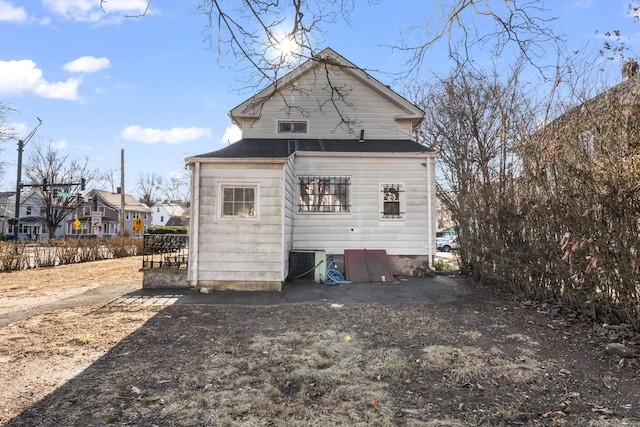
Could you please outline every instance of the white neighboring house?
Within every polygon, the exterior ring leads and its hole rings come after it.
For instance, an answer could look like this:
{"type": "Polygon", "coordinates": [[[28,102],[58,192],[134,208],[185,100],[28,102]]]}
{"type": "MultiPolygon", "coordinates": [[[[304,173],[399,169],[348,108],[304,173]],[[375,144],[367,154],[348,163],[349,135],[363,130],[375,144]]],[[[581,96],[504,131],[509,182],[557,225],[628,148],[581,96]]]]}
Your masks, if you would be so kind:
{"type": "MultiPolygon", "coordinates": [[[[20,221],[18,235],[20,240],[46,240],[50,237],[45,212],[45,206],[42,194],[38,191],[32,190],[21,193],[20,206],[20,221]]],[[[14,226],[10,224],[9,219],[15,218],[15,206],[16,200],[14,194],[6,198],[3,208],[6,219],[3,223],[3,233],[6,239],[15,239],[14,232],[14,226]]],[[[61,226],[56,229],[55,237],[60,237],[64,235],[64,231],[61,226]]]]}
{"type": "Polygon", "coordinates": [[[186,158],[191,174],[191,205],[188,279],[192,287],[207,287],[215,289],[280,290],[289,273],[289,260],[291,251],[314,250],[341,257],[346,249],[385,249],[395,273],[407,273],[418,264],[431,266],[436,247],[435,153],[411,139],[424,116],[423,111],[330,49],[326,49],[273,84],[230,111],[231,120],[242,129],[243,139],[220,150],[186,158]]]}
{"type": "Polygon", "coordinates": [[[152,213],[151,226],[166,226],[171,220],[171,223],[181,222],[182,217],[185,213],[185,209],[178,203],[166,202],[157,202],[151,207],[152,213]]]}

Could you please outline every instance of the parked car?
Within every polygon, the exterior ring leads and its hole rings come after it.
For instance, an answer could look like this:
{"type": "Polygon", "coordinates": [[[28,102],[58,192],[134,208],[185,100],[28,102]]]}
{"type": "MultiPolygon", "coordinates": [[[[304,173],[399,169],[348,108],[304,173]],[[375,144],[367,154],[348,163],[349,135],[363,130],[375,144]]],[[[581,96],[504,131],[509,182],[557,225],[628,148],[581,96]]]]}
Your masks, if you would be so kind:
{"type": "Polygon", "coordinates": [[[438,251],[447,252],[458,249],[459,246],[457,238],[450,240],[446,238],[442,238],[438,237],[440,238],[436,238],[436,248],[438,251]]]}

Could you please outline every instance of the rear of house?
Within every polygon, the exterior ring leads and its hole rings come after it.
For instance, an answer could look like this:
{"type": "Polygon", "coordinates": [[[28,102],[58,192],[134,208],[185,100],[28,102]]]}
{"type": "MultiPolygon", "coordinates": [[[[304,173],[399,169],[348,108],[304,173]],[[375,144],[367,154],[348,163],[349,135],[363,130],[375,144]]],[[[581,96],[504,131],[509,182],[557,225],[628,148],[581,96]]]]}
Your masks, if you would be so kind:
{"type": "Polygon", "coordinates": [[[314,251],[341,259],[346,249],[383,249],[389,256],[393,272],[409,274],[418,267],[430,266],[435,249],[435,153],[412,140],[413,132],[424,117],[421,110],[330,49],[326,49],[279,81],[232,110],[231,118],[243,131],[243,139],[220,150],[187,158],[192,174],[192,199],[189,278],[191,285],[223,289],[280,289],[290,272],[289,261],[291,253],[314,251]]]}

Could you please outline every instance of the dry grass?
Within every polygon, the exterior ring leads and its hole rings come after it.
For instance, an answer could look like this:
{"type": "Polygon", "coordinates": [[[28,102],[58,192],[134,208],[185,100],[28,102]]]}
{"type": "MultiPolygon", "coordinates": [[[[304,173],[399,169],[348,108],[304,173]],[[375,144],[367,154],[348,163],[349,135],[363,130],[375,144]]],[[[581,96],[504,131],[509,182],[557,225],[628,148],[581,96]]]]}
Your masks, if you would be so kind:
{"type": "Polygon", "coordinates": [[[552,318],[516,307],[509,310],[506,300],[492,300],[487,293],[478,293],[460,304],[438,306],[357,304],[334,308],[328,304],[265,306],[170,306],[162,308],[112,304],[59,310],[22,320],[0,330],[0,383],[12,385],[0,391],[0,421],[10,426],[101,426],[105,425],[242,426],[450,426],[603,426],[640,425],[637,378],[638,364],[619,366],[616,360],[601,357],[588,340],[577,340],[591,332],[576,325],[574,329],[548,328],[552,318]]]}

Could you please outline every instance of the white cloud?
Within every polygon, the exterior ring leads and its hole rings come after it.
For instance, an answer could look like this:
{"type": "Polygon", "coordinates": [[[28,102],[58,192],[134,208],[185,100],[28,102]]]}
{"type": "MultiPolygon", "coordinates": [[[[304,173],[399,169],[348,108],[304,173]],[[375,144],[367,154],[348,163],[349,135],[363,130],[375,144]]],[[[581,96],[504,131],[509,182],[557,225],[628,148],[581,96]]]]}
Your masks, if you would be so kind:
{"type": "Polygon", "coordinates": [[[89,73],[97,72],[103,69],[109,68],[111,66],[110,62],[108,58],[104,57],[99,58],[91,56],[83,56],[78,58],[63,65],[64,69],[70,72],[89,73]]]}
{"type": "Polygon", "coordinates": [[[221,140],[221,143],[226,144],[233,143],[241,139],[242,137],[242,132],[237,126],[233,125],[234,126],[227,127],[223,136],[221,140]]]}
{"type": "Polygon", "coordinates": [[[4,0],[0,0],[0,21],[11,22],[23,22],[27,21],[28,17],[27,13],[23,7],[18,7],[14,6],[8,1],[4,0]]]}
{"type": "Polygon", "coordinates": [[[187,141],[202,138],[211,138],[211,133],[210,129],[193,127],[189,128],[179,128],[175,127],[168,130],[164,130],[148,128],[143,128],[138,125],[133,125],[126,128],[121,132],[120,137],[126,140],[134,141],[138,141],[149,144],[153,144],[161,142],[165,142],[171,144],[178,144],[187,141]]]}
{"type": "Polygon", "coordinates": [[[21,134],[26,132],[28,128],[26,123],[24,122],[12,122],[14,123],[9,123],[8,126],[14,130],[17,134],[21,134]]]}
{"type": "Polygon", "coordinates": [[[110,0],[104,3],[104,12],[100,6],[101,2],[98,0],[43,0],[43,6],[52,12],[69,20],[87,22],[96,22],[102,19],[110,19],[115,16],[120,17],[124,15],[138,15],[144,12],[147,7],[148,0],[110,0]]]}
{"type": "Polygon", "coordinates": [[[44,98],[50,98],[72,100],[78,100],[78,87],[82,80],[79,78],[70,78],[63,82],[47,82],[43,77],[43,73],[32,60],[18,60],[4,61],[0,60],[0,95],[5,96],[20,96],[26,93],[31,93],[44,98]]]}
{"type": "Polygon", "coordinates": [[[63,140],[55,142],[51,141],[49,144],[49,146],[57,150],[61,150],[66,148],[68,144],[66,140],[63,140]]]}

